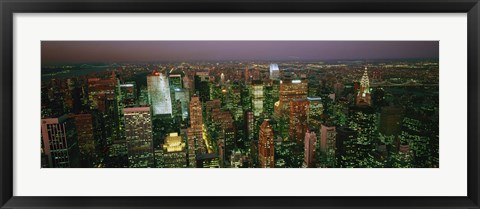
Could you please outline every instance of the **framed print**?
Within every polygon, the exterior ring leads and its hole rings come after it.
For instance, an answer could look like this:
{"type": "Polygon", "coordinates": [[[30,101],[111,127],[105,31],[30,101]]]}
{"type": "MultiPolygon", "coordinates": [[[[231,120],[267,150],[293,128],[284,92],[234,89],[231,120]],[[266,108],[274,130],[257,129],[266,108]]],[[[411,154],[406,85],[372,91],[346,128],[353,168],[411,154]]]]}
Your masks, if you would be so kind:
{"type": "Polygon", "coordinates": [[[1,208],[139,208],[194,208],[227,207],[243,208],[306,207],[368,208],[372,207],[401,208],[479,208],[478,153],[478,25],[479,1],[338,1],[228,1],[100,1],[74,2],[42,1],[2,1],[1,112],[1,208]]]}

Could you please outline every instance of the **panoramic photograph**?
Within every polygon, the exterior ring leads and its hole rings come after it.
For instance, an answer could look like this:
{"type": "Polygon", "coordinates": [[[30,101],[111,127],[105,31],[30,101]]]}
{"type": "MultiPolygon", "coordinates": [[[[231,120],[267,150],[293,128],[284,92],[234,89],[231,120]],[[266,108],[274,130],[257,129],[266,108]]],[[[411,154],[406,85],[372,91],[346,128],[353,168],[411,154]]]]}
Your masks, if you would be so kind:
{"type": "Polygon", "coordinates": [[[439,41],[41,41],[41,168],[318,168],[439,168],[439,41]]]}

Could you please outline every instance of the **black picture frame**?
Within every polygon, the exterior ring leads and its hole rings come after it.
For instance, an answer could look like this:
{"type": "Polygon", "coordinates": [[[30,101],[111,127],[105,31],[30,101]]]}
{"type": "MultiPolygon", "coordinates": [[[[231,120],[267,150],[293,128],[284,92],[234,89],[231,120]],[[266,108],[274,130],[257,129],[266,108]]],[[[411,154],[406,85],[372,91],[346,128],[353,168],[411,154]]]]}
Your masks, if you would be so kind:
{"type": "Polygon", "coordinates": [[[36,0],[0,0],[1,14],[0,99],[0,152],[1,156],[0,169],[0,205],[4,208],[229,208],[312,208],[470,208],[480,208],[479,183],[479,153],[480,149],[478,141],[479,133],[478,123],[479,115],[479,56],[479,22],[480,5],[478,0],[335,0],[231,0],[227,1],[217,0],[143,0],[139,1],[131,0],[36,0]],[[468,13],[468,195],[464,197],[348,197],[213,197],[209,196],[197,197],[27,197],[13,196],[13,161],[12,157],[13,133],[13,111],[15,107],[13,103],[13,13],[144,13],[199,13],[203,12],[222,13],[279,13],[283,12],[308,13],[409,13],[468,13]]]}

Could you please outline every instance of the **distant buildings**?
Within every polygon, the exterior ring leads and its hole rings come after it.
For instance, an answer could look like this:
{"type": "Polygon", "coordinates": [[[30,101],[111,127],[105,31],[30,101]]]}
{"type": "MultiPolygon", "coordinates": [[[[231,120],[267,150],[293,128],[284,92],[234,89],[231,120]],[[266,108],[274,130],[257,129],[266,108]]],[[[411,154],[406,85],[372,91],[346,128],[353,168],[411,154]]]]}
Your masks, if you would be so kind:
{"type": "Polygon", "coordinates": [[[280,73],[278,65],[274,63],[273,63],[271,64],[270,65],[270,79],[273,80],[278,80],[280,76],[280,73]]]}

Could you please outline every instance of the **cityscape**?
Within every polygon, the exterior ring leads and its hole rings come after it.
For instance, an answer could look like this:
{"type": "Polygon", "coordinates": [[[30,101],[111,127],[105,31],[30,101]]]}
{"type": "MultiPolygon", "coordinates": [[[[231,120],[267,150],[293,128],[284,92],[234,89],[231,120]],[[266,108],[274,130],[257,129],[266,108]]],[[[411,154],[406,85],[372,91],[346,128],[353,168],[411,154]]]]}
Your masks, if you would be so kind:
{"type": "Polygon", "coordinates": [[[439,168],[439,41],[42,41],[41,92],[41,168],[439,168]]]}

